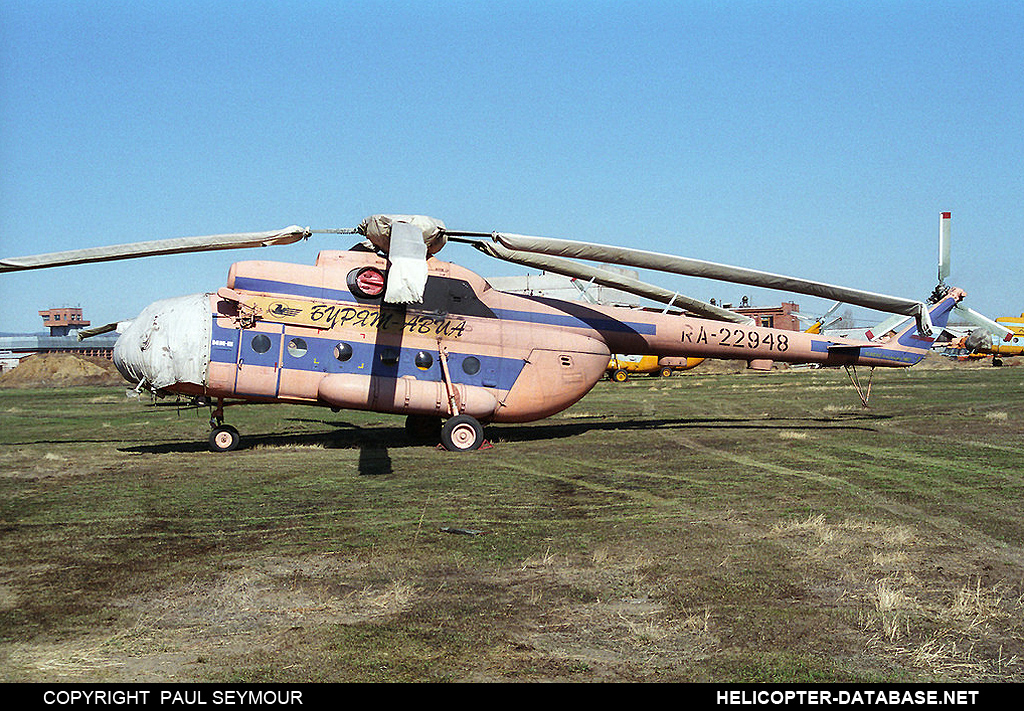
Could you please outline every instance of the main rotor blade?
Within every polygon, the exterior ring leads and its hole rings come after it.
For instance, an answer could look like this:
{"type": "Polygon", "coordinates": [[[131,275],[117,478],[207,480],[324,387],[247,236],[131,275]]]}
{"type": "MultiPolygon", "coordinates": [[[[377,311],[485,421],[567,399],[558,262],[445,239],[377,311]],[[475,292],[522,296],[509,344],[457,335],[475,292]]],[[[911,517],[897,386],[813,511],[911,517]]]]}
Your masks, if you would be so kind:
{"type": "Polygon", "coordinates": [[[77,340],[80,341],[96,336],[116,331],[119,323],[115,322],[99,326],[88,328],[80,329],[76,331],[77,340]]]}
{"type": "Polygon", "coordinates": [[[494,232],[491,238],[510,249],[566,257],[600,261],[679,274],[713,279],[815,296],[892,313],[914,316],[922,333],[931,334],[931,324],[927,308],[923,302],[744,268],[687,258],[626,248],[556,239],[494,232]]]}
{"type": "Polygon", "coordinates": [[[671,306],[675,306],[714,319],[746,324],[754,322],[749,317],[699,301],[672,291],[603,269],[589,266],[553,257],[519,252],[508,249],[500,245],[483,242],[472,242],[473,246],[489,256],[573,278],[590,280],[597,284],[647,298],[671,306]]]}
{"type": "Polygon", "coordinates": [[[138,258],[151,256],[233,249],[238,249],[291,244],[308,238],[312,232],[307,228],[291,226],[280,230],[177,238],[91,248],[15,258],[0,259],[0,273],[81,264],[138,258]]]}
{"type": "Polygon", "coordinates": [[[963,305],[958,304],[954,308],[956,314],[964,320],[973,325],[981,328],[991,335],[1001,340],[1006,340],[1010,338],[1014,335],[1013,331],[975,311],[963,305]]]}

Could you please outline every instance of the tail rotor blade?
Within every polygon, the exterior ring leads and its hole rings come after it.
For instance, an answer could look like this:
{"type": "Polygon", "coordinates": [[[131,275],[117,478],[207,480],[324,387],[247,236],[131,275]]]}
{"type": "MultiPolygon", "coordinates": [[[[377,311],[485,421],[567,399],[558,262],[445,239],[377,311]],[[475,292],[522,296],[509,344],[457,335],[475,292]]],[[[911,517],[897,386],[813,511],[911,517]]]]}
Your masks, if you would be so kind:
{"type": "Polygon", "coordinates": [[[949,276],[950,272],[950,253],[951,231],[951,212],[940,212],[939,238],[938,259],[938,280],[940,284],[944,283],[945,278],[949,276]]]}
{"type": "Polygon", "coordinates": [[[955,313],[965,321],[981,329],[999,339],[1004,340],[1014,335],[1013,331],[981,314],[968,307],[958,304],[955,308],[955,313]]]}

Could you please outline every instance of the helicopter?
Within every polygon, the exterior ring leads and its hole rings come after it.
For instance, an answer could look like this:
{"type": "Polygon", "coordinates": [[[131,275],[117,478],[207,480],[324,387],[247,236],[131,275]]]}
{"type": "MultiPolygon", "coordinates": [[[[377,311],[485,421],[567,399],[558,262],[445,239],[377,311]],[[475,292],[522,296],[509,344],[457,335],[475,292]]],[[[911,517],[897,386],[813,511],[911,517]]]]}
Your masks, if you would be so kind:
{"type": "Polygon", "coordinates": [[[853,367],[909,367],[922,359],[966,292],[951,286],[933,294],[930,303],[693,259],[607,245],[507,233],[452,231],[440,220],[424,216],[381,214],[368,217],[356,228],[314,230],[295,226],[273,231],[177,238],[0,260],[0,273],[150,256],[292,244],[322,233],[356,235],[362,239],[347,250],[321,250],[313,266],[260,260],[236,262],[230,267],[225,285],[209,292],[155,301],[133,319],[83,331],[79,337],[118,331],[113,357],[117,370],[140,392],[189,397],[211,408],[209,446],[216,453],[237,449],[241,433],[225,421],[225,407],[245,403],[287,403],[405,415],[409,434],[457,453],[478,450],[484,442],[484,424],[533,422],[560,412],[584,397],[603,378],[613,352],[674,358],[744,359],[754,369],[768,369],[774,361],[853,367]],[[804,293],[897,314],[911,324],[869,341],[757,326],[750,318],[574,258],[804,293]],[[665,304],[661,310],[611,306],[499,292],[478,274],[434,256],[448,242],[465,243],[491,257],[599,283],[665,304]]]}

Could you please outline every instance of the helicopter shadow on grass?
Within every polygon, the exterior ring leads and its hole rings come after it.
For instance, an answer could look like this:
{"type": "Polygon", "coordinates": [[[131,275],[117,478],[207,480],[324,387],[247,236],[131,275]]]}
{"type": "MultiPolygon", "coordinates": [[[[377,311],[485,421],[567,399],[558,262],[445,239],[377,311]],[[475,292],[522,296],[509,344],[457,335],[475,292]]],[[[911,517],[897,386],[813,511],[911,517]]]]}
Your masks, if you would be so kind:
{"type": "Polygon", "coordinates": [[[547,421],[533,425],[494,425],[489,428],[491,436],[496,440],[504,442],[523,442],[549,440],[574,437],[590,432],[640,431],[665,430],[752,430],[761,431],[781,429],[817,431],[825,428],[833,430],[875,432],[876,428],[870,423],[891,419],[891,415],[868,413],[854,413],[827,417],[767,417],[758,419],[744,418],[683,417],[679,418],[639,418],[624,420],[597,417],[569,422],[552,423],[547,421]]]}
{"type": "MultiPolygon", "coordinates": [[[[486,431],[489,440],[501,443],[531,442],[572,438],[591,432],[653,431],[660,430],[746,430],[765,431],[777,429],[818,431],[822,429],[870,432],[877,431],[872,423],[890,419],[891,415],[862,412],[820,417],[715,418],[705,417],[609,419],[597,417],[566,422],[543,421],[539,424],[523,424],[489,425],[486,431]]],[[[298,447],[333,449],[360,449],[358,473],[365,476],[387,475],[393,472],[390,449],[432,446],[413,437],[401,426],[383,426],[361,427],[348,422],[309,418],[288,418],[288,422],[307,423],[335,428],[327,432],[254,434],[243,436],[239,451],[261,448],[268,449],[298,447]]],[[[158,454],[207,452],[206,442],[190,441],[137,446],[120,449],[124,452],[158,454]]]]}
{"type": "MultiPolygon", "coordinates": [[[[364,428],[345,422],[329,422],[318,419],[288,418],[292,422],[306,422],[334,427],[333,431],[304,433],[272,433],[243,435],[237,451],[260,449],[311,448],[334,449],[358,449],[360,453],[358,470],[360,475],[376,476],[389,474],[393,471],[389,448],[421,445],[409,436],[403,427],[382,427],[364,428]]],[[[143,445],[121,448],[122,452],[140,454],[202,453],[210,451],[205,441],[188,441],[143,445]]]]}

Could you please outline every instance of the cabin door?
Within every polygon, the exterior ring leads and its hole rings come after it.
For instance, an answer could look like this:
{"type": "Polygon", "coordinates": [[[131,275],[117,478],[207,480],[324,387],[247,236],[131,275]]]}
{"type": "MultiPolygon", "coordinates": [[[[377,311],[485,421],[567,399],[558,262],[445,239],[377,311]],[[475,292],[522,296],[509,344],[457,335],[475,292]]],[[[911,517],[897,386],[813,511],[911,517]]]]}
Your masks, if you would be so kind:
{"type": "Polygon", "coordinates": [[[279,388],[282,359],[283,325],[266,324],[260,326],[259,330],[240,330],[240,341],[235,388],[235,393],[240,396],[277,397],[279,388]]]}

